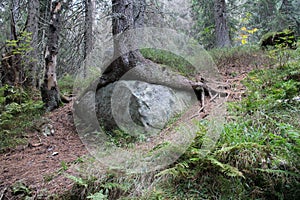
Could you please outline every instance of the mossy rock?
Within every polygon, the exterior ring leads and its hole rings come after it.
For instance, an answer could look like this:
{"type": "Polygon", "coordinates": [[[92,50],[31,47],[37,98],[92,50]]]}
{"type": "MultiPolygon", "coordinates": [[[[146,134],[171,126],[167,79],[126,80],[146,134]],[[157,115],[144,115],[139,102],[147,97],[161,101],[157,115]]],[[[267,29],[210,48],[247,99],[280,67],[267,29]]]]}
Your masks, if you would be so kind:
{"type": "Polygon", "coordinates": [[[287,47],[291,49],[296,49],[297,47],[297,43],[295,33],[294,31],[289,29],[285,29],[285,30],[278,32],[269,32],[262,36],[261,40],[260,41],[260,46],[263,48],[267,48],[270,46],[276,47],[280,46],[283,47],[287,47]]]}

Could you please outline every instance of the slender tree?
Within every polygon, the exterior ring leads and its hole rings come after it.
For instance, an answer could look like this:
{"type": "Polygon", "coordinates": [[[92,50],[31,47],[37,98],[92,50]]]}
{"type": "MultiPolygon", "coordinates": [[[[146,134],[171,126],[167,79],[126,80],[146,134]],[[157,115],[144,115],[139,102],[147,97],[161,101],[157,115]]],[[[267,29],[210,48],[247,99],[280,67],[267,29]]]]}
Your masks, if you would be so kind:
{"type": "Polygon", "coordinates": [[[93,0],[84,0],[85,8],[85,12],[84,37],[84,59],[86,59],[88,54],[90,53],[93,47],[93,31],[94,21],[94,17],[95,1],[93,0]]]}
{"type": "Polygon", "coordinates": [[[27,26],[27,30],[31,35],[31,45],[32,49],[29,56],[28,64],[27,69],[28,67],[28,75],[26,83],[27,86],[36,87],[37,87],[38,76],[38,72],[40,71],[37,66],[38,64],[38,43],[39,15],[39,0],[29,0],[28,3],[28,17],[27,22],[28,22],[27,26]]]}
{"type": "Polygon", "coordinates": [[[216,40],[216,45],[219,47],[227,47],[231,46],[231,42],[229,34],[229,30],[227,22],[226,8],[226,4],[225,0],[215,0],[214,3],[215,28],[216,40]]]}
{"type": "Polygon", "coordinates": [[[60,20],[60,14],[62,7],[61,1],[53,1],[51,5],[51,16],[49,28],[48,33],[48,39],[45,54],[45,68],[44,81],[41,88],[41,95],[47,111],[51,111],[58,107],[60,103],[60,95],[58,86],[57,82],[56,71],[57,64],[58,44],[59,36],[61,27],[60,20]]]}

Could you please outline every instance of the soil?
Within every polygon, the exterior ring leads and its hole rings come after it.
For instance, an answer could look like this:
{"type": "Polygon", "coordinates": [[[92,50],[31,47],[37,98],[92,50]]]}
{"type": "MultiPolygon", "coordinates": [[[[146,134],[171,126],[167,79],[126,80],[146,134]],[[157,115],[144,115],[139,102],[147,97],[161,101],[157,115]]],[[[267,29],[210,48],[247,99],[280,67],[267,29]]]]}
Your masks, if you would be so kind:
{"type": "Polygon", "coordinates": [[[54,134],[49,136],[45,136],[41,133],[37,131],[28,134],[27,144],[18,147],[0,155],[0,199],[20,199],[24,194],[26,189],[19,187],[22,185],[29,189],[31,197],[38,197],[43,200],[43,195],[47,196],[60,193],[69,190],[72,186],[72,181],[64,176],[63,170],[71,163],[75,161],[80,157],[88,153],[84,146],[81,142],[76,132],[71,111],[72,107],[72,103],[65,106],[45,115],[44,117],[54,128],[54,134]],[[16,193],[21,193],[18,195],[12,195],[12,189],[14,187],[18,188],[16,193]]]}
{"type": "MultiPolygon", "coordinates": [[[[72,168],[67,167],[80,160],[80,158],[88,154],[77,133],[73,122],[72,103],[70,103],[44,116],[52,126],[54,130],[54,134],[49,136],[45,136],[41,133],[37,131],[32,132],[28,134],[27,144],[18,147],[0,155],[0,200],[7,199],[20,199],[26,195],[27,189],[29,189],[32,199],[45,199],[51,195],[58,195],[70,190],[73,185],[73,181],[67,178],[63,172],[72,173],[72,168]],[[17,192],[13,193],[13,188],[17,188],[17,192]]],[[[245,92],[241,82],[252,68],[236,67],[233,66],[226,69],[219,69],[224,80],[229,86],[229,100],[240,100],[245,92]]],[[[209,102],[206,109],[201,110],[199,104],[199,112],[192,116],[200,119],[208,116],[213,102],[209,102]]]]}

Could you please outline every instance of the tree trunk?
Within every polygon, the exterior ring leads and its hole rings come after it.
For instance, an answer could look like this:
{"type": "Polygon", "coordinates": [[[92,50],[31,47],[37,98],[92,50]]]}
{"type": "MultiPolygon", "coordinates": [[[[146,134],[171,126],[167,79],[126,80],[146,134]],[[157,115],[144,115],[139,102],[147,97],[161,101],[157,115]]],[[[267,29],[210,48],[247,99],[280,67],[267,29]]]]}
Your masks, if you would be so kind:
{"type": "Polygon", "coordinates": [[[112,30],[114,37],[114,57],[116,59],[104,72],[102,76],[99,81],[97,88],[102,87],[119,79],[128,71],[136,66],[138,62],[142,62],[145,60],[139,51],[140,50],[133,51],[129,51],[129,47],[136,42],[134,38],[128,35],[127,40],[120,40],[116,35],[123,33],[128,30],[135,29],[135,20],[138,20],[138,26],[141,27],[142,25],[143,19],[140,19],[145,15],[141,14],[135,17],[134,7],[139,8],[145,6],[144,1],[124,0],[112,0],[112,11],[113,15],[112,30]]]}
{"type": "Polygon", "coordinates": [[[94,15],[94,8],[95,4],[94,0],[84,0],[85,6],[85,15],[84,40],[84,47],[85,45],[84,54],[84,59],[86,59],[88,54],[92,51],[93,45],[93,33],[94,15]]]}
{"type": "Polygon", "coordinates": [[[26,86],[35,87],[37,87],[38,79],[38,74],[40,70],[37,65],[38,63],[38,35],[39,11],[39,0],[29,0],[28,3],[28,20],[27,31],[31,33],[31,37],[32,39],[31,44],[32,50],[30,53],[28,63],[28,68],[27,79],[25,83],[26,86]]]}
{"type": "Polygon", "coordinates": [[[95,1],[93,0],[84,0],[85,10],[84,32],[84,44],[83,55],[84,63],[82,71],[83,69],[83,76],[86,77],[86,73],[88,60],[88,56],[91,52],[93,48],[93,41],[94,43],[93,36],[94,17],[95,1]]]}
{"type": "Polygon", "coordinates": [[[134,23],[134,27],[136,28],[140,28],[144,27],[144,22],[146,6],[146,0],[134,0],[133,11],[134,23]]]}
{"type": "Polygon", "coordinates": [[[231,43],[229,33],[229,29],[227,24],[226,9],[226,4],[225,0],[215,0],[214,3],[215,21],[216,42],[217,47],[227,47],[231,46],[231,43]]]}
{"type": "Polygon", "coordinates": [[[24,71],[22,67],[21,62],[22,57],[19,53],[15,54],[14,52],[18,50],[19,43],[17,35],[17,30],[15,20],[15,15],[14,10],[16,6],[12,1],[10,4],[10,41],[16,41],[16,43],[15,44],[11,46],[6,48],[6,52],[2,54],[2,58],[1,65],[2,70],[1,80],[2,84],[7,84],[13,86],[22,86],[23,80],[25,79],[24,75],[24,71]]]}
{"type": "Polygon", "coordinates": [[[56,71],[57,60],[58,48],[58,44],[60,29],[60,13],[62,5],[61,1],[53,1],[51,8],[51,16],[48,35],[48,39],[46,48],[45,57],[45,68],[44,81],[41,88],[41,92],[43,101],[45,103],[45,107],[47,111],[51,111],[59,107],[60,102],[60,98],[59,89],[57,84],[56,71]]]}

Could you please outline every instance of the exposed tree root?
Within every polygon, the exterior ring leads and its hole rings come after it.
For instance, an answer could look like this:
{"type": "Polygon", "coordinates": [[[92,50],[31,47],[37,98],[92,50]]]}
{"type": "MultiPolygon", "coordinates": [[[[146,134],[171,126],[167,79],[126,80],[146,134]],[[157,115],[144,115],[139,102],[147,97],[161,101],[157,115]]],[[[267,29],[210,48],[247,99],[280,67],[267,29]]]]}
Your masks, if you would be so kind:
{"type": "Polygon", "coordinates": [[[183,90],[189,90],[194,91],[199,101],[204,105],[204,96],[208,96],[211,98],[221,96],[223,97],[229,95],[225,90],[227,86],[225,83],[210,82],[207,80],[202,79],[201,81],[193,81],[169,69],[144,58],[139,58],[139,62],[135,62],[137,66],[125,69],[116,65],[105,71],[101,77],[90,84],[90,86],[81,93],[78,99],[80,101],[83,95],[89,91],[96,91],[105,86],[116,81],[121,80],[134,80],[143,81],[148,83],[153,84],[163,85],[174,89],[183,90]]]}

